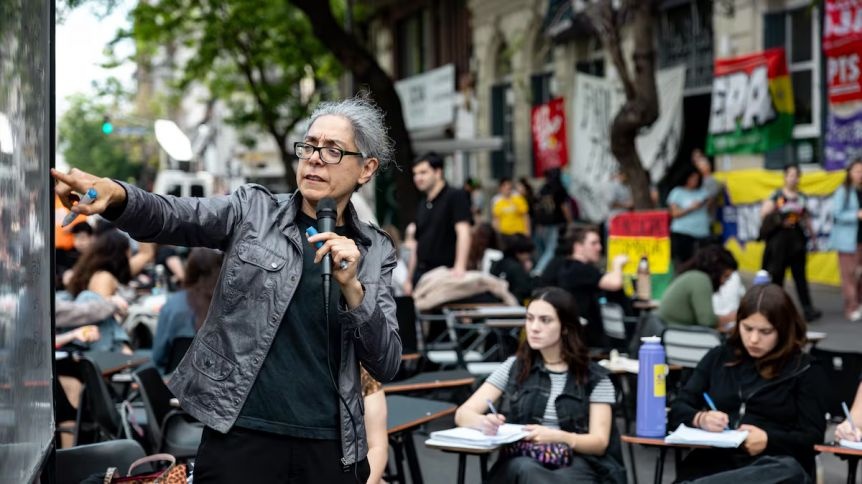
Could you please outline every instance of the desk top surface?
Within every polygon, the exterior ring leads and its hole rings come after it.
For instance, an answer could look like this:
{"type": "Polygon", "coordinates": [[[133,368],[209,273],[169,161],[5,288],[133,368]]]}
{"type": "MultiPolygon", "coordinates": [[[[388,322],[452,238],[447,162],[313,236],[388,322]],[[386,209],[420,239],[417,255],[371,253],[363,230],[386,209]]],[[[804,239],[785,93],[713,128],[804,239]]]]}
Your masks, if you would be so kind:
{"type": "Polygon", "coordinates": [[[862,450],[854,449],[837,445],[828,445],[825,444],[821,445],[815,445],[814,447],[816,451],[821,452],[833,453],[834,454],[841,455],[858,456],[862,457],[862,450]]]}
{"type": "Polygon", "coordinates": [[[628,435],[622,435],[621,440],[626,443],[643,445],[665,447],[695,448],[709,448],[709,446],[684,444],[676,444],[668,443],[662,438],[641,437],[628,435]]]}
{"type": "Polygon", "coordinates": [[[412,429],[430,421],[454,413],[457,407],[451,403],[422,398],[409,397],[400,395],[386,395],[387,407],[387,429],[390,434],[412,429]]]}

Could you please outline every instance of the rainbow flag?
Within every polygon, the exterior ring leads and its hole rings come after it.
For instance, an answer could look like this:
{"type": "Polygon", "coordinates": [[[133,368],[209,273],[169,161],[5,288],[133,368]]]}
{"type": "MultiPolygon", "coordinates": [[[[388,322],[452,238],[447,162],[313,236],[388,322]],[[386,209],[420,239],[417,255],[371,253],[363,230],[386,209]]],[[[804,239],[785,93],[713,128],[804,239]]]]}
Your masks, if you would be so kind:
{"type": "MultiPolygon", "coordinates": [[[[653,298],[660,298],[672,278],[670,234],[670,216],[667,210],[646,211],[624,212],[612,218],[608,226],[607,269],[611,270],[612,261],[618,255],[628,255],[628,262],[623,268],[623,274],[632,277],[636,275],[638,263],[642,257],[647,256],[651,274],[653,298]]],[[[626,291],[631,294],[630,284],[626,284],[626,291]]],[[[627,278],[627,283],[631,280],[627,278]]]]}
{"type": "Polygon", "coordinates": [[[706,150],[709,155],[720,154],[762,153],[785,144],[791,139],[794,122],[794,104],[792,86],[788,72],[784,49],[777,48],[754,54],[728,59],[716,59],[709,128],[706,150]]]}

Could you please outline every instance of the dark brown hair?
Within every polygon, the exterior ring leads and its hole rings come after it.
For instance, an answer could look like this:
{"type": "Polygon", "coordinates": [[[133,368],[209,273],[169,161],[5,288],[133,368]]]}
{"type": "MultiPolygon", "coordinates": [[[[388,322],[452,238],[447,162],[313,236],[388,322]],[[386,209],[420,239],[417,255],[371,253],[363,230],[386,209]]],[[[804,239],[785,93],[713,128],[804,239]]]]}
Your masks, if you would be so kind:
{"type": "Polygon", "coordinates": [[[92,276],[99,271],[106,271],[113,275],[120,283],[124,284],[129,282],[131,278],[131,270],[127,252],[130,247],[129,239],[126,235],[115,229],[111,229],[94,236],[92,244],[78,260],[72,268],[73,275],[66,289],[75,297],[88,288],[92,276]]]}
{"type": "Polygon", "coordinates": [[[216,250],[201,248],[195,248],[190,251],[186,264],[186,275],[184,281],[184,286],[187,291],[187,300],[195,318],[195,331],[199,330],[203,323],[210,305],[223,260],[223,253],[216,250]]]}
{"type": "Polygon", "coordinates": [[[589,233],[594,233],[600,237],[601,235],[598,227],[591,225],[584,225],[575,228],[572,233],[572,247],[575,244],[583,244],[586,238],[589,233]]]}
{"type": "Polygon", "coordinates": [[[791,299],[781,287],[775,284],[755,285],[745,293],[741,301],[737,313],[737,325],[726,343],[734,350],[735,358],[728,366],[739,364],[748,354],[741,339],[740,330],[740,321],[758,313],[765,317],[772,327],[777,331],[778,337],[776,345],[770,352],[756,360],[755,365],[761,377],[768,379],[776,377],[792,358],[801,353],[806,341],[806,323],[791,299]]]}
{"type": "Polygon", "coordinates": [[[712,282],[713,292],[718,291],[721,285],[721,281],[722,277],[727,270],[735,271],[739,266],[732,254],[725,248],[717,244],[713,244],[699,249],[692,258],[682,264],[679,269],[679,274],[692,270],[697,270],[706,273],[712,282]]]}
{"type": "MultiPolygon", "coordinates": [[[[584,342],[582,334],[582,328],[574,297],[567,291],[554,287],[537,289],[534,293],[531,303],[535,301],[544,301],[553,307],[561,324],[561,344],[560,357],[567,363],[569,372],[574,374],[579,382],[586,383],[588,376],[589,358],[588,349],[584,342]]],[[[540,352],[531,348],[525,338],[521,343],[516,353],[517,360],[520,364],[520,372],[517,377],[517,382],[522,385],[529,375],[534,362],[542,358],[540,352]]]]}

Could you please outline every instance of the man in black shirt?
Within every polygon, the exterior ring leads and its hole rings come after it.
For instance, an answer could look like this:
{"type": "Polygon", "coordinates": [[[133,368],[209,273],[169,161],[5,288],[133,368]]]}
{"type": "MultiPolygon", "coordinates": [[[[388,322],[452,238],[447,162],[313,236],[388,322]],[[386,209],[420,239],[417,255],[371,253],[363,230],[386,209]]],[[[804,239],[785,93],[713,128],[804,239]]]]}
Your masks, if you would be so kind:
{"type": "Polygon", "coordinates": [[[557,285],[571,293],[575,298],[580,315],[587,320],[586,332],[587,346],[605,348],[606,344],[599,302],[600,291],[620,291],[623,285],[623,274],[622,269],[628,259],[624,254],[614,258],[611,271],[603,274],[596,265],[600,261],[602,248],[598,229],[592,226],[579,228],[574,231],[572,257],[564,263],[557,273],[557,285]]]}
{"type": "Polygon", "coordinates": [[[417,246],[411,257],[404,289],[406,294],[411,294],[414,286],[424,273],[441,266],[451,267],[453,277],[459,278],[465,274],[471,240],[470,228],[472,220],[469,197],[465,191],[448,186],[443,174],[443,158],[432,152],[419,157],[413,167],[413,176],[415,185],[424,195],[420,201],[416,213],[416,236],[417,246]]]}

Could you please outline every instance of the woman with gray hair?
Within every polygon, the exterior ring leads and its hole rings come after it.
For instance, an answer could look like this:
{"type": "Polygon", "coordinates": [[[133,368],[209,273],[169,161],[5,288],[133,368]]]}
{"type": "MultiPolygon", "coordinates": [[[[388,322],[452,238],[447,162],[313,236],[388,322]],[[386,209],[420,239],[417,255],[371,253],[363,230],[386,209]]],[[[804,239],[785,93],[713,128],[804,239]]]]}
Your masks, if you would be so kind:
{"type": "Polygon", "coordinates": [[[133,186],[76,170],[66,174],[52,170],[60,200],[75,213],[103,215],[138,240],[223,250],[224,262],[207,316],[184,360],[172,376],[169,385],[185,410],[206,425],[197,456],[194,475],[196,483],[240,482],[365,482],[369,474],[366,434],[362,417],[359,363],[378,381],[391,381],[399,368],[401,350],[390,278],[397,258],[391,240],[384,232],[358,220],[349,196],[391,162],[393,150],[380,109],[364,97],[318,105],[304,138],[293,145],[299,161],[296,193],[276,196],[258,185],[245,185],[226,197],[184,198],[154,195],[133,186]],[[318,225],[318,207],[335,205],[335,229],[314,235],[305,232],[318,225]],[[82,206],[73,204],[92,187],[98,193],[94,202],[82,206]],[[320,261],[331,257],[331,276],[326,276],[320,261]],[[336,282],[325,297],[322,290],[328,277],[336,282]]]}

